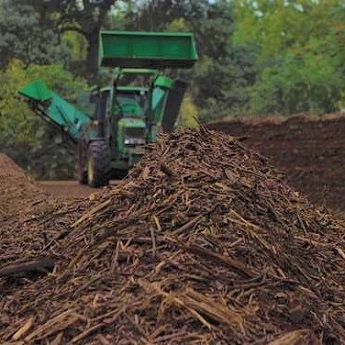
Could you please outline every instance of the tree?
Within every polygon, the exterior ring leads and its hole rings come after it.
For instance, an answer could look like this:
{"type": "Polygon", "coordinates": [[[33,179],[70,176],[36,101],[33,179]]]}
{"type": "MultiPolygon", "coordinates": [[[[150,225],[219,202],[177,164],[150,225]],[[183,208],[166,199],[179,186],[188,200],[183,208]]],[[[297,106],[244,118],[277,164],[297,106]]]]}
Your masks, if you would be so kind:
{"type": "Polygon", "coordinates": [[[251,105],[252,111],[262,113],[280,112],[287,114],[304,111],[311,112],[322,112],[335,111],[341,96],[341,91],[345,89],[345,72],[344,28],[343,20],[345,12],[345,7],[342,0],[317,1],[311,0],[282,0],[278,1],[260,0],[254,2],[247,0],[234,0],[237,29],[234,35],[234,42],[239,43],[250,43],[257,42],[260,48],[257,61],[257,74],[255,86],[251,90],[251,105]]]}
{"type": "Polygon", "coordinates": [[[286,115],[308,111],[312,113],[322,113],[333,112],[337,110],[337,102],[340,98],[345,85],[342,76],[338,73],[336,64],[332,57],[326,56],[321,57],[309,52],[299,56],[292,54],[286,54],[271,67],[266,67],[262,73],[260,79],[252,89],[251,98],[251,104],[253,113],[266,114],[278,113],[286,115]]]}
{"type": "Polygon", "coordinates": [[[14,1],[2,1],[0,4],[0,68],[5,67],[10,60],[14,58],[20,59],[27,65],[32,63],[41,64],[58,63],[67,64],[69,57],[66,46],[61,43],[59,35],[49,27],[42,29],[39,14],[35,12],[34,8],[27,4],[18,4],[14,1]]]}
{"type": "Polygon", "coordinates": [[[201,109],[200,116],[202,120],[218,119],[234,112],[237,112],[245,108],[248,103],[248,96],[247,87],[255,82],[257,52],[258,48],[255,43],[242,43],[234,44],[232,38],[236,28],[234,18],[232,4],[227,1],[218,1],[208,7],[206,19],[193,19],[190,24],[195,30],[200,58],[193,71],[190,72],[190,77],[193,81],[194,86],[193,91],[197,106],[201,109]]]}
{"type": "MultiPolygon", "coordinates": [[[[255,82],[256,44],[241,43],[234,45],[231,39],[235,29],[232,3],[225,0],[220,0],[213,3],[202,0],[183,1],[164,0],[144,1],[141,7],[132,8],[132,12],[128,14],[130,29],[181,31],[191,31],[195,34],[199,56],[199,60],[194,68],[189,71],[179,71],[178,76],[189,81],[193,99],[200,110],[200,115],[203,120],[219,118],[238,108],[242,108],[248,101],[248,95],[246,91],[246,86],[255,82]]],[[[176,72],[170,72],[173,76],[177,76],[176,72]]]]}
{"type": "Polygon", "coordinates": [[[56,32],[61,36],[66,32],[71,31],[76,32],[85,37],[87,44],[87,53],[84,73],[91,81],[96,78],[98,70],[98,55],[99,33],[101,28],[106,25],[109,18],[109,12],[117,0],[101,0],[97,1],[93,0],[50,0],[46,1],[36,0],[13,0],[22,7],[25,4],[31,5],[39,15],[41,27],[41,30],[45,30],[48,27],[54,27],[56,32]]]}
{"type": "Polygon", "coordinates": [[[188,23],[195,19],[201,20],[206,18],[208,8],[209,4],[207,0],[182,0],[178,1],[174,0],[145,0],[140,2],[132,1],[127,9],[127,28],[134,30],[159,31],[165,31],[172,22],[183,17],[188,23]]]}

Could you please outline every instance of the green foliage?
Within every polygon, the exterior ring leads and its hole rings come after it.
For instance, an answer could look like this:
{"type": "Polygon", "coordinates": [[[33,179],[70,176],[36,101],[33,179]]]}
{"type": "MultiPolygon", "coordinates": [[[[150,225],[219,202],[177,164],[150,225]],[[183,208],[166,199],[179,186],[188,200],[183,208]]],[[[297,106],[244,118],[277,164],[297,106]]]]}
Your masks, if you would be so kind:
{"type": "Polygon", "coordinates": [[[251,110],[255,113],[275,113],[292,114],[298,112],[329,112],[338,110],[342,91],[345,90],[345,75],[344,24],[345,6],[341,0],[318,1],[309,0],[291,1],[279,1],[259,0],[254,3],[248,0],[235,0],[235,14],[237,22],[237,29],[234,35],[234,42],[256,42],[260,47],[260,53],[257,59],[257,72],[255,86],[249,89],[251,110]]]}
{"type": "Polygon", "coordinates": [[[308,111],[314,113],[322,113],[335,111],[337,107],[337,102],[340,98],[340,91],[345,86],[343,80],[331,58],[318,56],[311,53],[307,53],[300,56],[292,55],[288,55],[283,58],[273,66],[265,68],[258,83],[252,88],[252,111],[255,113],[272,113],[291,114],[308,111]]]}
{"type": "Polygon", "coordinates": [[[59,35],[49,25],[43,29],[41,24],[40,15],[35,11],[33,7],[27,4],[18,5],[16,1],[2,1],[0,5],[0,68],[5,67],[10,60],[14,58],[20,59],[27,65],[34,63],[39,64],[62,63],[66,64],[68,61],[68,52],[66,46],[60,43],[59,35]]]}
{"type": "Polygon", "coordinates": [[[148,0],[143,0],[141,1],[129,1],[130,5],[127,9],[127,13],[126,17],[127,21],[127,29],[153,31],[165,31],[169,25],[176,20],[184,19],[187,23],[196,20],[206,19],[209,3],[207,0],[158,0],[154,1],[148,0]]]}
{"type": "MultiPolygon", "coordinates": [[[[99,32],[101,28],[108,28],[111,21],[110,11],[116,2],[116,0],[106,0],[102,1],[97,4],[90,1],[70,0],[72,1],[51,0],[47,1],[27,0],[18,0],[4,1],[6,9],[4,17],[8,17],[7,13],[11,13],[10,20],[11,28],[10,35],[10,39],[23,50],[24,54],[10,54],[9,59],[16,57],[26,62],[25,49],[33,49],[32,55],[35,59],[30,58],[29,63],[37,63],[41,64],[62,62],[59,56],[57,49],[62,47],[66,47],[66,42],[74,57],[71,66],[73,71],[91,80],[96,80],[98,69],[98,42],[99,32]],[[86,58],[75,63],[76,52],[77,46],[81,47],[82,53],[86,52],[86,58]],[[72,32],[80,34],[71,37],[71,34],[63,35],[67,32],[72,32]],[[55,60],[46,61],[48,57],[55,57],[55,60]],[[36,59],[40,56],[41,60],[36,59]],[[80,36],[84,38],[84,42],[80,36]]],[[[5,20],[4,31],[5,38],[8,36],[6,32],[6,22],[5,20]]],[[[65,57],[64,61],[67,67],[69,60],[65,57]]],[[[12,43],[9,43],[6,49],[12,48],[12,43]]]]}
{"type": "Polygon", "coordinates": [[[84,61],[87,57],[87,41],[85,37],[80,33],[75,31],[67,31],[62,34],[62,41],[65,43],[69,50],[71,59],[71,63],[75,62],[80,63],[80,61],[84,61]]]}
{"type": "Polygon", "coordinates": [[[55,131],[42,120],[32,113],[28,108],[25,103],[17,98],[17,93],[18,89],[30,81],[37,78],[42,78],[47,84],[50,87],[71,101],[75,101],[80,90],[86,89],[88,85],[82,80],[74,77],[60,65],[49,65],[45,66],[31,65],[27,68],[20,60],[12,60],[6,68],[0,72],[0,151],[7,153],[23,166],[30,171],[34,171],[37,176],[44,177],[53,177],[56,173],[62,173],[65,177],[74,167],[73,151],[69,145],[57,145],[56,142],[59,138],[55,131]],[[60,169],[54,171],[53,166],[64,162],[60,169]]]}
{"type": "Polygon", "coordinates": [[[185,128],[194,128],[198,127],[198,121],[197,123],[198,113],[198,109],[193,101],[191,95],[187,93],[184,98],[181,106],[180,115],[178,121],[178,126],[185,128]]]}
{"type": "Polygon", "coordinates": [[[192,31],[190,23],[185,19],[183,18],[177,18],[167,25],[166,29],[165,30],[169,32],[188,32],[192,31]]]}
{"type": "Polygon", "coordinates": [[[232,39],[235,29],[235,25],[232,5],[225,1],[220,1],[210,6],[207,16],[207,20],[202,20],[197,26],[197,37],[200,55],[200,60],[197,64],[192,72],[192,78],[194,85],[194,96],[198,107],[202,109],[200,116],[203,121],[219,119],[240,108],[243,108],[248,101],[248,86],[252,85],[255,80],[257,52],[257,45],[253,43],[239,43],[235,44],[232,39]]]}
{"type": "Polygon", "coordinates": [[[225,116],[241,114],[245,112],[256,113],[278,113],[291,114],[297,112],[323,112],[336,111],[341,106],[345,87],[345,6],[342,0],[317,1],[313,0],[256,0],[221,0],[209,2],[200,0],[184,1],[161,0],[159,1],[135,1],[127,17],[131,20],[129,28],[151,30],[193,31],[196,36],[200,60],[192,71],[179,71],[178,76],[189,81],[191,93],[195,103],[200,110],[199,117],[202,121],[215,120],[225,116]]]}

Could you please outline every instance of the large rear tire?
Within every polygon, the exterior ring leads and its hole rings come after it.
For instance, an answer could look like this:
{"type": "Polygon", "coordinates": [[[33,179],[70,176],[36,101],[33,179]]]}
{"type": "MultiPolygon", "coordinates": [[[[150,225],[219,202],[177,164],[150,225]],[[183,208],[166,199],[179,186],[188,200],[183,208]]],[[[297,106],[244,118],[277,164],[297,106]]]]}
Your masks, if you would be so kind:
{"type": "Polygon", "coordinates": [[[78,180],[79,184],[84,185],[86,185],[88,182],[87,172],[79,169],[78,167],[78,180]]]}
{"type": "Polygon", "coordinates": [[[81,139],[78,143],[78,153],[77,172],[78,182],[83,185],[85,185],[88,183],[87,168],[85,162],[86,159],[85,158],[84,146],[82,141],[81,139]]]}
{"type": "Polygon", "coordinates": [[[89,144],[87,158],[87,182],[89,186],[94,187],[99,187],[107,185],[109,182],[109,173],[110,157],[109,150],[105,142],[101,140],[93,141],[89,144]]]}
{"type": "Polygon", "coordinates": [[[117,180],[121,180],[125,178],[128,174],[128,170],[113,170],[111,174],[111,178],[117,180]]]}

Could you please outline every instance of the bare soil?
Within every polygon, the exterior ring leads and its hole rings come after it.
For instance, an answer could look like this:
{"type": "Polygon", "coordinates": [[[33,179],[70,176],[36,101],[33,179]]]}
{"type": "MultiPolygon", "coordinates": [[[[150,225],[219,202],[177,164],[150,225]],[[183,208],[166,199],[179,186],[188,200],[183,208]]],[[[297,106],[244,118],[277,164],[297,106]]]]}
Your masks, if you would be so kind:
{"type": "Polygon", "coordinates": [[[322,116],[311,116],[305,115],[295,116],[287,120],[280,118],[263,119],[253,118],[242,120],[225,121],[212,124],[208,127],[233,135],[243,137],[245,144],[255,149],[268,158],[270,163],[282,171],[289,184],[304,194],[315,204],[325,206],[342,215],[345,210],[345,184],[344,173],[345,151],[345,117],[337,114],[330,114],[322,116]]]}
{"type": "Polygon", "coordinates": [[[93,188],[84,185],[80,185],[77,181],[38,181],[37,184],[38,186],[52,195],[56,198],[63,200],[66,200],[82,198],[86,198],[93,194],[101,191],[101,189],[93,188]]]}

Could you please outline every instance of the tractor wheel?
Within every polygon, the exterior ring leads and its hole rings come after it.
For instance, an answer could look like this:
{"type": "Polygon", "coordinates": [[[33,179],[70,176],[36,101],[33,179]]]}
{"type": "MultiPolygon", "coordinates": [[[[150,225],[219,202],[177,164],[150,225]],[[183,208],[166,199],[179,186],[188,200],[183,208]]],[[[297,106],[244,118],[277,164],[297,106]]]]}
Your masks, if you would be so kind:
{"type": "Polygon", "coordinates": [[[78,180],[79,184],[85,185],[89,182],[88,181],[87,171],[86,171],[78,165],[78,171],[77,169],[78,175],[78,180]]]}
{"type": "Polygon", "coordinates": [[[109,151],[107,146],[104,141],[94,141],[89,144],[87,159],[87,182],[89,186],[94,187],[99,187],[107,185],[109,182],[109,166],[110,162],[109,151]]]}
{"type": "Polygon", "coordinates": [[[116,180],[120,180],[124,179],[127,175],[128,174],[128,170],[114,170],[112,173],[112,178],[116,180]]]}
{"type": "Polygon", "coordinates": [[[88,182],[87,170],[85,162],[85,159],[84,146],[82,141],[79,141],[78,144],[78,148],[77,167],[77,172],[78,182],[83,185],[86,185],[88,182]]]}

